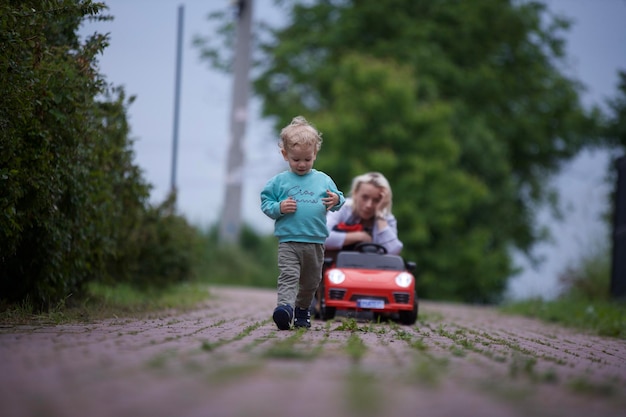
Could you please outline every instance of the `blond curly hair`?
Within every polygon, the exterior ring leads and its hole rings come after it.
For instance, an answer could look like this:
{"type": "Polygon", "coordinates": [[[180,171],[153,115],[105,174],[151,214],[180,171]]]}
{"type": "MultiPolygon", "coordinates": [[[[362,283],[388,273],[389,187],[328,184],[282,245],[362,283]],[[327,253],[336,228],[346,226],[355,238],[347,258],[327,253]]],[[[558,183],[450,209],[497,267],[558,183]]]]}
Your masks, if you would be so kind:
{"type": "Polygon", "coordinates": [[[302,116],[297,116],[292,119],[291,123],[282,129],[280,133],[280,139],[278,144],[281,150],[288,151],[297,147],[306,147],[313,146],[316,154],[320,150],[322,143],[322,134],[302,116]]]}

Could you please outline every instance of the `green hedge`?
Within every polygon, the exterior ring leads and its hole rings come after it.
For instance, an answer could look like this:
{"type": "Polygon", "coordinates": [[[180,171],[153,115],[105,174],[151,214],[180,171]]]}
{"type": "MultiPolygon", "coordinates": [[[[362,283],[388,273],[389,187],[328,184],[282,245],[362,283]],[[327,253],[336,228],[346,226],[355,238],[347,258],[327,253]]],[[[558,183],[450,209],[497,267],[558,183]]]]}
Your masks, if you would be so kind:
{"type": "Polygon", "coordinates": [[[96,34],[82,41],[76,33],[80,23],[87,18],[102,19],[103,4],[72,0],[1,2],[0,8],[0,172],[0,298],[7,303],[28,300],[38,309],[47,309],[72,294],[80,293],[88,282],[126,282],[161,285],[169,281],[179,282],[191,276],[188,236],[195,234],[185,220],[174,213],[172,198],[156,209],[147,203],[150,187],[142,178],[141,171],[133,162],[134,157],[127,119],[127,109],[134,99],[126,97],[123,90],[107,84],[97,70],[97,57],[107,46],[107,36],[96,34]]]}

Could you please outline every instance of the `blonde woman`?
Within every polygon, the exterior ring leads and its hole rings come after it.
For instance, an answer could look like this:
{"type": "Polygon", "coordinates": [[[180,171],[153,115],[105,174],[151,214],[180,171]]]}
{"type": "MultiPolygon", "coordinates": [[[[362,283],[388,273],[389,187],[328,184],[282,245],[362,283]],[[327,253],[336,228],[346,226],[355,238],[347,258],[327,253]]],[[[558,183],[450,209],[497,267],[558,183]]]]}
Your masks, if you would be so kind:
{"type": "Polygon", "coordinates": [[[325,242],[326,251],[335,251],[354,248],[358,243],[373,243],[383,246],[389,254],[399,254],[403,248],[403,244],[398,237],[396,217],[392,214],[392,191],[388,181],[383,174],[376,172],[370,172],[358,176],[353,179],[350,192],[345,204],[337,211],[327,214],[327,226],[329,235],[325,242]]]}

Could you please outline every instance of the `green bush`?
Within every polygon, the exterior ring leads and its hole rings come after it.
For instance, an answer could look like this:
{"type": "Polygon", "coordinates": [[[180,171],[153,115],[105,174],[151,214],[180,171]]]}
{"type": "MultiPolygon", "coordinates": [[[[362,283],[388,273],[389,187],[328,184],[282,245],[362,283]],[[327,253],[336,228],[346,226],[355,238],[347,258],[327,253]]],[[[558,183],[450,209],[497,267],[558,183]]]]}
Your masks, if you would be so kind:
{"type": "Polygon", "coordinates": [[[275,288],[278,274],[277,261],[277,242],[274,236],[265,236],[257,235],[249,226],[243,226],[238,245],[223,245],[219,243],[217,228],[213,227],[203,234],[201,243],[196,252],[197,261],[194,276],[205,282],[213,284],[234,285],[275,288]]]}
{"type": "Polygon", "coordinates": [[[559,276],[559,281],[563,288],[563,296],[591,300],[608,300],[610,296],[611,252],[607,244],[592,244],[592,249],[587,255],[583,255],[578,261],[572,265],[567,267],[559,276]]]}
{"type": "Polygon", "coordinates": [[[137,224],[125,230],[117,243],[118,253],[107,264],[109,268],[105,283],[112,284],[126,283],[138,288],[162,288],[175,284],[191,280],[194,262],[194,249],[200,240],[199,231],[187,222],[185,218],[175,213],[175,195],[170,195],[168,199],[160,205],[147,208],[139,219],[137,224]]]}

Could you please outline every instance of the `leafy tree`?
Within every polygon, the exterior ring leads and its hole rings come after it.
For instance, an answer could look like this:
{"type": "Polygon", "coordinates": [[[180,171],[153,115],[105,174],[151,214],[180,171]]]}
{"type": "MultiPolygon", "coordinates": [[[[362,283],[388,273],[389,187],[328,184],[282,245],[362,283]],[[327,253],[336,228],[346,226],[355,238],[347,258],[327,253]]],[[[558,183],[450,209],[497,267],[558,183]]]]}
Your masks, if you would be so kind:
{"type": "MultiPolygon", "coordinates": [[[[285,26],[267,30],[258,45],[255,91],[263,101],[263,115],[272,117],[278,130],[296,114],[304,114],[325,133],[324,155],[316,163],[317,167],[331,174],[340,186],[347,188],[352,176],[367,170],[384,171],[394,187],[394,202],[406,255],[419,263],[422,296],[480,302],[497,301],[514,270],[510,252],[514,247],[530,254],[534,244],[545,236],[535,225],[535,210],[544,203],[556,205],[556,193],[547,187],[547,179],[588,142],[596,124],[597,111],[585,112],[578,97],[582,86],[559,71],[558,66],[564,55],[563,33],[569,28],[568,20],[550,14],[542,3],[532,1],[486,0],[463,2],[452,0],[348,0],[288,1],[289,21],[285,26]]],[[[214,46],[198,38],[196,42],[216,67],[225,66],[214,46]]]]}

